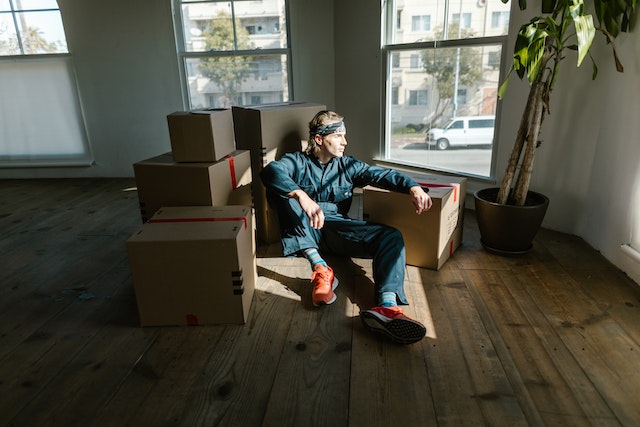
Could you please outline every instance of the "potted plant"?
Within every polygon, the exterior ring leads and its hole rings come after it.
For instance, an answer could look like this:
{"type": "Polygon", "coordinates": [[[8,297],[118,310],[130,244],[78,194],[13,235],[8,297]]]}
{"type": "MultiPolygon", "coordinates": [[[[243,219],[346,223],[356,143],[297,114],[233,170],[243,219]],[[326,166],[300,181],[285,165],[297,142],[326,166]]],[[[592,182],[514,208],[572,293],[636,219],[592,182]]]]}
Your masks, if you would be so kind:
{"type": "MultiPolygon", "coordinates": [[[[514,50],[512,67],[498,91],[499,99],[504,96],[510,77],[515,73],[521,79],[527,78],[530,85],[528,97],[508,163],[500,187],[480,190],[475,194],[476,211],[483,246],[490,251],[509,255],[526,253],[531,247],[531,243],[541,224],[549,202],[546,196],[529,190],[536,148],[540,145],[539,136],[542,124],[549,111],[550,98],[559,70],[560,64],[569,51],[576,51],[578,68],[588,55],[593,63],[592,79],[597,77],[597,67],[590,51],[596,32],[601,32],[611,47],[617,71],[622,72],[623,68],[615,49],[614,41],[621,32],[629,31],[636,12],[636,0],[593,0],[593,7],[598,24],[594,24],[593,18],[585,9],[584,0],[541,0],[541,14],[532,18],[519,29],[514,50]]],[[[520,9],[526,10],[526,0],[518,0],[520,9]]]]}

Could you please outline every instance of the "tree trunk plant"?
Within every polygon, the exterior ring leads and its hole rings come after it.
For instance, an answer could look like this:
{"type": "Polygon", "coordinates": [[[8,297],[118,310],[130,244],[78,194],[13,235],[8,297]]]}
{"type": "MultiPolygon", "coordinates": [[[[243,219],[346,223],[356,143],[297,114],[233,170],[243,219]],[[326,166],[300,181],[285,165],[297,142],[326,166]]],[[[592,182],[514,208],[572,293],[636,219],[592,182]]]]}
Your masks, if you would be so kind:
{"type": "MultiPolygon", "coordinates": [[[[636,16],[636,0],[593,0],[593,8],[599,24],[595,26],[592,15],[586,13],[584,0],[541,0],[541,14],[520,27],[514,51],[512,68],[498,91],[498,96],[502,98],[506,90],[510,78],[514,71],[521,80],[526,76],[530,86],[530,90],[513,147],[497,198],[496,203],[521,206],[525,204],[532,173],[536,148],[540,145],[539,134],[545,117],[549,112],[549,100],[558,74],[560,62],[564,59],[567,50],[577,51],[577,67],[589,55],[593,65],[592,79],[597,77],[597,67],[590,51],[596,32],[602,33],[611,47],[617,71],[622,72],[623,68],[615,49],[614,40],[620,33],[629,31],[636,16]]],[[[526,10],[526,0],[519,0],[520,10],[526,10]]],[[[501,0],[505,3],[510,0],[501,0]]]]}

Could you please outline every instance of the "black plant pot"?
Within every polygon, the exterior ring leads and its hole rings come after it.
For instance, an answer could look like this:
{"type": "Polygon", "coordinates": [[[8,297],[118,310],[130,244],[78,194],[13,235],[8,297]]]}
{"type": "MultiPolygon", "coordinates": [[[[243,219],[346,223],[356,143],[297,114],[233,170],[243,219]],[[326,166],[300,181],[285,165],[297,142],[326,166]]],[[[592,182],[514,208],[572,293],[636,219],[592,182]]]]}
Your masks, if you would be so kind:
{"type": "Polygon", "coordinates": [[[500,188],[488,188],[476,191],[474,195],[477,220],[483,246],[488,252],[509,256],[516,256],[525,254],[531,250],[533,240],[539,229],[548,207],[549,200],[546,196],[532,191],[528,192],[525,206],[504,205],[495,203],[500,188]]]}

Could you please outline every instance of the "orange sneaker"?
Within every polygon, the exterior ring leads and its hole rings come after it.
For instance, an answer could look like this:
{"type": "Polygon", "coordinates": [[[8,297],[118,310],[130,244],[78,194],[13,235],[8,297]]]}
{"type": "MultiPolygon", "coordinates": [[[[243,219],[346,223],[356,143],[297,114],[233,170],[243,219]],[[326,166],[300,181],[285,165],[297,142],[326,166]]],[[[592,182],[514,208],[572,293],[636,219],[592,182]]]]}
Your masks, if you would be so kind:
{"type": "Polygon", "coordinates": [[[389,307],[377,306],[361,313],[361,319],[365,327],[373,332],[384,334],[398,344],[410,344],[421,340],[426,334],[426,328],[419,322],[407,317],[399,307],[389,307]]]}
{"type": "Polygon", "coordinates": [[[336,300],[336,296],[333,291],[337,287],[339,282],[337,278],[335,278],[334,273],[331,267],[325,267],[319,264],[315,266],[311,281],[313,285],[312,298],[313,305],[317,307],[323,304],[327,305],[332,303],[336,300]]]}

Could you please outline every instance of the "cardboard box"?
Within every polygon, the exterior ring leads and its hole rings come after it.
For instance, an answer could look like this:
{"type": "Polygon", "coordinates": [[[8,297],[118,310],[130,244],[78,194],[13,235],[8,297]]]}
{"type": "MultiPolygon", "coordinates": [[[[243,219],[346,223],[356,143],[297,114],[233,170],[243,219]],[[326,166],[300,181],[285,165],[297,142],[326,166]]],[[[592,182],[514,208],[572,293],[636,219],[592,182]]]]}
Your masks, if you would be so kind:
{"type": "Polygon", "coordinates": [[[217,206],[213,207],[184,207],[162,208],[136,233],[129,238],[126,243],[141,326],[228,324],[244,324],[247,319],[257,279],[255,246],[251,206],[217,206]]]}
{"type": "Polygon", "coordinates": [[[252,177],[250,152],[246,150],[236,150],[218,162],[182,163],[175,162],[170,152],[165,154],[138,162],[133,165],[141,211],[142,220],[147,221],[159,208],[169,206],[212,206],[235,205],[252,205],[251,186],[252,177]]]}
{"type": "Polygon", "coordinates": [[[167,116],[171,144],[173,156],[176,162],[212,162],[219,161],[235,150],[233,118],[231,109],[208,109],[206,110],[195,110],[190,112],[178,111],[167,116]]]}
{"type": "Polygon", "coordinates": [[[428,189],[434,205],[431,209],[419,215],[416,214],[409,195],[368,186],[363,189],[363,219],[370,221],[390,225],[400,230],[405,241],[407,264],[434,270],[439,270],[460,244],[462,239],[462,225],[459,212],[460,199],[456,195],[454,188],[447,186],[436,186],[428,189]]]}
{"type": "Polygon", "coordinates": [[[466,185],[467,179],[462,177],[410,171],[404,171],[403,169],[402,173],[411,178],[419,184],[430,189],[444,187],[449,187],[453,189],[453,199],[454,203],[458,204],[458,208],[460,213],[460,221],[462,221],[464,217],[464,213],[466,197],[466,185]]]}
{"type": "Polygon", "coordinates": [[[307,102],[287,102],[289,103],[270,104],[247,107],[232,107],[236,144],[237,149],[249,150],[251,154],[252,172],[254,178],[252,188],[256,217],[258,238],[261,243],[271,243],[278,242],[280,238],[278,222],[275,213],[269,208],[266,197],[266,191],[259,177],[259,173],[265,165],[274,160],[281,158],[283,154],[301,150],[303,142],[307,140],[309,131],[308,125],[318,111],[327,109],[325,105],[307,102]]]}

